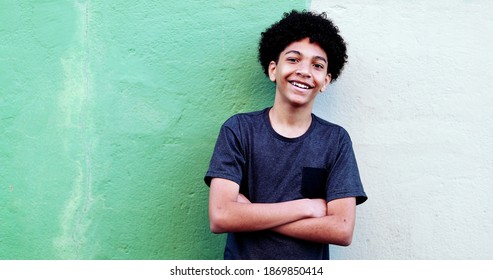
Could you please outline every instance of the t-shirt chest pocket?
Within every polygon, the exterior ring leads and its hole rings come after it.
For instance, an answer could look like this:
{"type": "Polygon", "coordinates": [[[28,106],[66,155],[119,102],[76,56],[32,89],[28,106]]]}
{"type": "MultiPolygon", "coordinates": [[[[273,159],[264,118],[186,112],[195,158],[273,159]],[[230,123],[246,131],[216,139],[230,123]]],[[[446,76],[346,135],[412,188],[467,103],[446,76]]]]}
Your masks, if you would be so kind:
{"type": "Polygon", "coordinates": [[[326,199],[326,185],[328,174],[328,170],[324,168],[303,167],[302,174],[302,180],[301,193],[304,198],[321,198],[326,199]]]}

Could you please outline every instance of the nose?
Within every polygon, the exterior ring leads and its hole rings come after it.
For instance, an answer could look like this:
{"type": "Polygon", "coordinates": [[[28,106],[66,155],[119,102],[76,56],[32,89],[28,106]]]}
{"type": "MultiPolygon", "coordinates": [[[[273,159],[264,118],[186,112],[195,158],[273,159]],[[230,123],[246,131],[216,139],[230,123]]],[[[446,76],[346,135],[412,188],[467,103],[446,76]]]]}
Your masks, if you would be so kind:
{"type": "Polygon", "coordinates": [[[310,67],[309,63],[300,63],[299,62],[298,67],[296,70],[296,74],[303,77],[311,77],[310,68],[310,67]]]}

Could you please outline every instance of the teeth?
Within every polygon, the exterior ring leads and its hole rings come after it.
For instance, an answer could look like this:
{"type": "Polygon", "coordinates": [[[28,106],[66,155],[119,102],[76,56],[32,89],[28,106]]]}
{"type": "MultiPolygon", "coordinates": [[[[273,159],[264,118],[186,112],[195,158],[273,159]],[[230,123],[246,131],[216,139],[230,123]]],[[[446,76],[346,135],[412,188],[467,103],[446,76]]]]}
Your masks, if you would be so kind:
{"type": "Polygon", "coordinates": [[[310,87],[304,84],[303,84],[296,82],[292,82],[290,83],[297,87],[304,89],[309,89],[310,87]]]}

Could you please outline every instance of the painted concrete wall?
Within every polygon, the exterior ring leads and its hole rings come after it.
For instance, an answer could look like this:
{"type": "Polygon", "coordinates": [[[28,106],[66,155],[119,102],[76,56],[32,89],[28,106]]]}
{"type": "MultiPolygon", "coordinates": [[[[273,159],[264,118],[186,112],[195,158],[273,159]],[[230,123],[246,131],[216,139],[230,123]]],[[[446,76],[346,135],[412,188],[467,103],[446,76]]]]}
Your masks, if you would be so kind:
{"type": "Polygon", "coordinates": [[[312,10],[327,11],[338,25],[349,44],[349,64],[340,78],[318,101],[315,111],[327,119],[345,126],[351,134],[369,200],[359,208],[354,243],[348,248],[332,247],[332,257],[342,259],[493,259],[493,140],[493,70],[493,36],[493,3],[489,1],[444,0],[426,1],[359,1],[355,0],[335,1],[314,0],[311,4],[312,10]]]}
{"type": "Polygon", "coordinates": [[[221,259],[224,237],[211,234],[208,227],[207,212],[208,190],[202,179],[208,164],[219,126],[232,112],[257,110],[269,105],[272,99],[272,86],[263,75],[256,61],[256,50],[259,33],[287,10],[307,8],[307,1],[163,1],[159,0],[133,1],[93,1],[89,0],[53,1],[16,1],[0,0],[0,259],[221,259]]]}

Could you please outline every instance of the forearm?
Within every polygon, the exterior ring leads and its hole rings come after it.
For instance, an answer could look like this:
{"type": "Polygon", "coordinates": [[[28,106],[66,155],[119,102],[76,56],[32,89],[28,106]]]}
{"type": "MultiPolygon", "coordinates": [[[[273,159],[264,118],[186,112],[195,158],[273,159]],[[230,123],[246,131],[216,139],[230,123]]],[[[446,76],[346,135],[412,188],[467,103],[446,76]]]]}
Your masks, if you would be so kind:
{"type": "Polygon", "coordinates": [[[209,215],[211,231],[215,233],[233,232],[256,231],[268,229],[305,218],[316,217],[321,217],[325,215],[326,207],[324,203],[318,200],[306,199],[302,199],[277,203],[251,203],[243,196],[239,194],[239,185],[226,179],[214,178],[211,183],[209,202],[209,215]]]}
{"type": "Polygon", "coordinates": [[[350,245],[352,239],[354,224],[345,219],[332,215],[319,218],[309,218],[282,225],[272,228],[273,231],[292,237],[296,238],[320,243],[331,244],[346,246],[350,245]]]}
{"type": "Polygon", "coordinates": [[[313,216],[307,206],[306,201],[302,200],[295,200],[293,201],[278,203],[250,203],[248,204],[235,201],[229,202],[219,207],[211,206],[210,212],[211,230],[216,233],[233,232],[255,231],[268,229],[313,216]]]}
{"type": "Polygon", "coordinates": [[[351,243],[355,224],[356,211],[355,206],[356,202],[354,197],[347,197],[349,198],[344,198],[333,200],[327,204],[327,211],[325,217],[305,219],[300,220],[273,228],[272,230],[279,233],[296,238],[322,243],[339,245],[343,246],[347,246],[351,243]]]}

